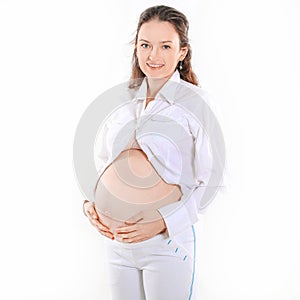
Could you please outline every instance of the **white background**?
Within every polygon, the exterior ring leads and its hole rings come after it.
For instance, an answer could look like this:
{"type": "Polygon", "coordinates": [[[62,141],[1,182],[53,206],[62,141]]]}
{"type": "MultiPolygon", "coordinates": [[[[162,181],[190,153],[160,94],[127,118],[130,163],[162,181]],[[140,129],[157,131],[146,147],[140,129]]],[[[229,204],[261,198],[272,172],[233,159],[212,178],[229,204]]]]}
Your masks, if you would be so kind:
{"type": "Polygon", "coordinates": [[[197,296],[203,300],[300,300],[300,269],[299,166],[299,121],[300,79],[299,2],[290,0],[260,0],[244,1],[236,0],[172,1],[69,1],[65,0],[39,1],[10,1],[0,0],[0,88],[1,106],[0,114],[1,146],[1,207],[0,214],[1,246],[0,264],[1,280],[0,298],[7,300],[83,300],[110,299],[104,266],[102,239],[82,214],[82,197],[73,172],[72,151],[75,130],[83,111],[103,91],[128,79],[132,49],[128,43],[133,39],[139,15],[147,7],[158,4],[168,4],[184,12],[190,21],[190,38],[193,51],[193,65],[202,86],[212,93],[219,110],[227,148],[228,180],[226,192],[219,195],[211,205],[203,219],[196,226],[198,236],[197,261],[199,272],[197,296]]]}

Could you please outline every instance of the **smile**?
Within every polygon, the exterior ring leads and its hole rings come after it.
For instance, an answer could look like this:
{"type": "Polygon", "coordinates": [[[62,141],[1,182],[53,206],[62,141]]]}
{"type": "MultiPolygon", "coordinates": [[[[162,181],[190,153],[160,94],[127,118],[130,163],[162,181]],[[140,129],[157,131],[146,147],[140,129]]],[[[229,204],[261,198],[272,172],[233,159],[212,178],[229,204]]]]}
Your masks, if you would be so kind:
{"type": "Polygon", "coordinates": [[[159,69],[163,67],[165,65],[163,64],[153,64],[147,63],[148,66],[152,69],[159,69]]]}

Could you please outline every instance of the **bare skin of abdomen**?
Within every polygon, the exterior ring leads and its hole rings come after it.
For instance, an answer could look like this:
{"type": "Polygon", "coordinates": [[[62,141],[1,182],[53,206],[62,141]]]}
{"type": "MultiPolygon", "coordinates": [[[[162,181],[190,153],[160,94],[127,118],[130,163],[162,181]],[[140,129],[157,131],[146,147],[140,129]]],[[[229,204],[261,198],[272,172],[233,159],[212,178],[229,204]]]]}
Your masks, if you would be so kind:
{"type": "Polygon", "coordinates": [[[101,221],[114,232],[115,228],[119,226],[124,225],[124,221],[142,211],[146,212],[150,212],[173,202],[179,201],[182,195],[181,190],[179,185],[166,183],[160,176],[149,161],[145,153],[139,149],[131,148],[122,152],[105,170],[98,181],[95,193],[95,205],[101,221]]]}

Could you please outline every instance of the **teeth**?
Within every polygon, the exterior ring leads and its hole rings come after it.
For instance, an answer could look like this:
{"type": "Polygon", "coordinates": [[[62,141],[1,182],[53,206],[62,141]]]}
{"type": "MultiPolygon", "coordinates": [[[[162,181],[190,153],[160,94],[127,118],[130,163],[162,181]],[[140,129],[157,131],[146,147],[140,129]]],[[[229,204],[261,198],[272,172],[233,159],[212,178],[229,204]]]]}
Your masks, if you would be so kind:
{"type": "Polygon", "coordinates": [[[154,64],[148,64],[149,66],[154,68],[158,68],[164,65],[161,64],[159,65],[154,64]]]}

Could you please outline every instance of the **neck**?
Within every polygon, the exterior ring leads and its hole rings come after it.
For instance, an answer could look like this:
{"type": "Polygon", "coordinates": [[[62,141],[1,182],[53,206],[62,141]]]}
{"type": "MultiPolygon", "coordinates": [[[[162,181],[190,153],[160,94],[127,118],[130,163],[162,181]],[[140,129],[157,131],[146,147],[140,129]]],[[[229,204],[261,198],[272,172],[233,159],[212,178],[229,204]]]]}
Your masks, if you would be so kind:
{"type": "Polygon", "coordinates": [[[168,80],[168,78],[147,78],[147,98],[155,98],[155,97],[158,92],[162,87],[168,80]]]}

